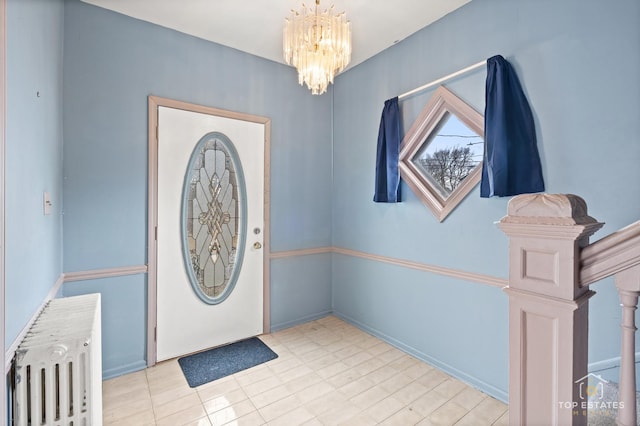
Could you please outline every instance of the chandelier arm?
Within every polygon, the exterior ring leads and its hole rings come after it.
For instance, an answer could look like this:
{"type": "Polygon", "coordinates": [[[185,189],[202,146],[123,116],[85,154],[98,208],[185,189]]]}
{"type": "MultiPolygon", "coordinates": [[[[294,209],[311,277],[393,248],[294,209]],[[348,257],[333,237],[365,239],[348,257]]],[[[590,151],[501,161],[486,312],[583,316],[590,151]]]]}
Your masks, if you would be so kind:
{"type": "Polygon", "coordinates": [[[351,28],[344,12],[335,13],[333,4],[329,9],[322,11],[320,7],[320,0],[315,0],[315,10],[307,7],[303,4],[301,12],[291,11],[290,17],[285,19],[285,25],[283,31],[283,53],[286,63],[297,68],[299,84],[306,84],[313,94],[321,94],[327,91],[328,84],[333,84],[335,75],[345,69],[351,58],[351,28]]]}

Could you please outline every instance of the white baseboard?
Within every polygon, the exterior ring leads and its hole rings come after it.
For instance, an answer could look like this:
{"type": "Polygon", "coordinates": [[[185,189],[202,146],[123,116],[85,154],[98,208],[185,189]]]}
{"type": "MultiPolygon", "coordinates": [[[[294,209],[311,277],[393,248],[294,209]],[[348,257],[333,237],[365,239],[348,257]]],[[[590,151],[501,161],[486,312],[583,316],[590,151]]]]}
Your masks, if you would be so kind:
{"type": "Polygon", "coordinates": [[[508,404],[508,391],[496,387],[490,384],[480,380],[440,360],[423,353],[416,349],[397,340],[350,317],[334,312],[333,315],[340,318],[377,337],[397,348],[427,363],[485,393],[503,402],[508,404]]]}
{"type": "Polygon", "coordinates": [[[289,328],[301,324],[312,321],[322,318],[331,314],[332,312],[331,310],[327,310],[293,320],[281,323],[273,324],[271,326],[271,333],[284,329],[289,328]]]}
{"type": "Polygon", "coordinates": [[[105,370],[102,373],[102,379],[105,380],[138,371],[143,370],[148,366],[145,360],[138,361],[121,366],[105,370]]]}
{"type": "MultiPolygon", "coordinates": [[[[619,368],[621,364],[621,357],[615,357],[591,363],[588,364],[588,372],[594,372],[606,370],[614,368],[619,368]]],[[[635,364],[640,363],[640,352],[635,352],[635,364]]]]}

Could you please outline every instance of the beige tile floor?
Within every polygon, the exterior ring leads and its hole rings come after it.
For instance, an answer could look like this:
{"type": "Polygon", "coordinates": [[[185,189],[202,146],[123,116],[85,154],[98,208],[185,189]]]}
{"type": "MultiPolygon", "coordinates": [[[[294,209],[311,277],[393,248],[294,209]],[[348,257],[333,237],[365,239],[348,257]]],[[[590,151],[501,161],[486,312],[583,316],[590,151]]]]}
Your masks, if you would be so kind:
{"type": "Polygon", "coordinates": [[[280,356],[276,359],[244,371],[195,388],[189,387],[176,360],[165,361],[149,369],[105,381],[103,385],[103,416],[105,425],[303,425],[473,425],[507,425],[507,406],[413,357],[333,316],[259,337],[280,356]]]}

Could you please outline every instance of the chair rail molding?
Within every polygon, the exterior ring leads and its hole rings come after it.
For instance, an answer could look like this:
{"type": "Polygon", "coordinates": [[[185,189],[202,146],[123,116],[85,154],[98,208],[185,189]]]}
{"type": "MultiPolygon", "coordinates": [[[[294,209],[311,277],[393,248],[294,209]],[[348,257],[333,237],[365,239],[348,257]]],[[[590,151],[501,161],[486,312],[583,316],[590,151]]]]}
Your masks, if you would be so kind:
{"type": "Polygon", "coordinates": [[[133,266],[129,266],[99,269],[82,271],[64,272],[64,282],[84,281],[96,279],[115,277],[140,274],[143,273],[147,273],[148,268],[147,265],[137,265],[133,266]]]}

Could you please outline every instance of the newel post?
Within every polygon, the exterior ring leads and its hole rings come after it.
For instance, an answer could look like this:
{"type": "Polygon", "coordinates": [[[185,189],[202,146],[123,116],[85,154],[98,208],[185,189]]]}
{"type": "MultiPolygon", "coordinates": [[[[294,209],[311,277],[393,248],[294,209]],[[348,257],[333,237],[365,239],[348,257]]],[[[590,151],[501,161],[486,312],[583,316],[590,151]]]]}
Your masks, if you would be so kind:
{"type": "Polygon", "coordinates": [[[500,222],[499,226],[510,239],[509,255],[510,261],[509,286],[505,289],[509,298],[509,425],[587,425],[586,407],[581,406],[586,397],[583,387],[588,365],[588,299],[595,293],[579,285],[580,248],[588,244],[588,238],[603,225],[588,215],[586,203],[579,196],[552,194],[528,194],[515,197],[509,202],[507,215],[500,222]]]}

